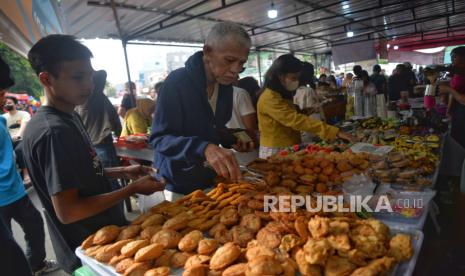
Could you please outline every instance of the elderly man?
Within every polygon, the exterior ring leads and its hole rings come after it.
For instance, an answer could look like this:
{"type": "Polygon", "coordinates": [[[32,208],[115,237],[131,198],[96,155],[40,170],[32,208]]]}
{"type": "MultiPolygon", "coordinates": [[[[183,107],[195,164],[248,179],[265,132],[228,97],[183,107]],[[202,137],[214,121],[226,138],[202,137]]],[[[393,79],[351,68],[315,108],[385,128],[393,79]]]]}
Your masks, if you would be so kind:
{"type": "Polygon", "coordinates": [[[239,26],[231,23],[220,23],[215,25],[207,36],[203,50],[196,53],[189,58],[183,67],[172,72],[164,82],[157,100],[157,106],[150,139],[155,151],[154,164],[159,170],[158,176],[164,178],[167,183],[165,194],[168,200],[172,200],[198,189],[205,189],[211,187],[216,174],[236,182],[240,176],[240,169],[232,152],[226,148],[232,147],[239,151],[249,151],[253,149],[253,145],[245,140],[236,139],[224,125],[231,119],[233,100],[233,92],[232,83],[236,81],[248,57],[251,41],[246,31],[239,26]]]}

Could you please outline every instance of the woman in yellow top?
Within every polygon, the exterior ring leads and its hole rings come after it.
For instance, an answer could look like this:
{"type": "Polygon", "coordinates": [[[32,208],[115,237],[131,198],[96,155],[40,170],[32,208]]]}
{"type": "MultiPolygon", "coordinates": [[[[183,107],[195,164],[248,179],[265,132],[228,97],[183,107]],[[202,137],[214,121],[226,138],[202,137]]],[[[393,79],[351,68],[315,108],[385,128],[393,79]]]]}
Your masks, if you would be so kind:
{"type": "Polygon", "coordinates": [[[312,133],[325,140],[332,140],[338,137],[347,140],[353,140],[352,136],[339,130],[338,128],[328,125],[321,121],[313,119],[304,114],[299,113],[293,103],[292,99],[294,91],[299,87],[299,78],[302,67],[302,62],[290,54],[279,56],[273,63],[265,75],[265,79],[263,91],[259,98],[257,107],[260,135],[260,150],[259,154],[260,158],[266,158],[278,152],[282,149],[297,144],[301,144],[301,131],[312,133]]]}
{"type": "Polygon", "coordinates": [[[155,110],[155,101],[148,99],[138,99],[136,102],[136,107],[129,110],[126,114],[124,120],[123,129],[121,135],[122,137],[127,136],[134,134],[146,134],[148,131],[148,129],[151,125],[152,119],[152,115],[155,110]]]}

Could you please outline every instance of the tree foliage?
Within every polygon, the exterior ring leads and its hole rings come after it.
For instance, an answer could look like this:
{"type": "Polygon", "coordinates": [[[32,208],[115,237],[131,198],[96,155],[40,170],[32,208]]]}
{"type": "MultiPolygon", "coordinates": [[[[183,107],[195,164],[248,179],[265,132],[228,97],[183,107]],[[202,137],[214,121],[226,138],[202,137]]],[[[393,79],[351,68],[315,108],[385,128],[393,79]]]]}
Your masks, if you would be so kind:
{"type": "Polygon", "coordinates": [[[27,59],[13,51],[9,47],[4,44],[0,42],[0,55],[3,60],[8,64],[11,70],[11,75],[15,81],[15,85],[8,90],[14,93],[26,93],[38,99],[43,95],[43,90],[37,77],[34,71],[31,67],[27,59]]]}

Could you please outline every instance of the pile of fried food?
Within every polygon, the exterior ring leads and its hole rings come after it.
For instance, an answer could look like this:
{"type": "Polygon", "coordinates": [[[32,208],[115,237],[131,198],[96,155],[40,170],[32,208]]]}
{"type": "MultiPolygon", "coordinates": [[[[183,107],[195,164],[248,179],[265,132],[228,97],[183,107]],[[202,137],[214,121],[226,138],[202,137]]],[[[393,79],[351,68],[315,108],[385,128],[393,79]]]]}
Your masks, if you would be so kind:
{"type": "Polygon", "coordinates": [[[432,181],[426,177],[431,175],[436,167],[429,162],[425,163],[423,159],[419,160],[414,160],[408,155],[398,152],[390,152],[387,156],[374,161],[370,166],[369,175],[376,178],[385,183],[394,183],[404,185],[432,186],[432,181]]]}
{"type": "Polygon", "coordinates": [[[290,188],[294,192],[298,194],[307,194],[314,191],[324,194],[330,194],[339,189],[340,184],[349,179],[355,174],[364,173],[369,167],[372,156],[365,153],[360,153],[354,154],[347,151],[342,153],[337,152],[312,154],[300,153],[296,153],[292,158],[280,159],[257,160],[248,166],[251,170],[263,173],[265,175],[264,180],[271,186],[279,185],[290,188]]]}
{"type": "Polygon", "coordinates": [[[263,211],[264,196],[270,194],[287,194],[285,187],[258,187],[258,191],[243,183],[221,184],[207,194],[198,190],[174,203],[163,202],[137,218],[128,226],[120,227],[112,225],[104,227],[86,239],[81,246],[86,255],[113,266],[116,272],[125,275],[172,275],[174,269],[184,268],[182,275],[223,275],[227,276],[240,275],[295,275],[298,270],[301,275],[383,275],[392,270],[396,263],[408,260],[414,254],[410,235],[398,234],[392,236],[387,226],[375,219],[360,220],[352,213],[335,213],[309,212],[302,209],[288,213],[263,211]]]}

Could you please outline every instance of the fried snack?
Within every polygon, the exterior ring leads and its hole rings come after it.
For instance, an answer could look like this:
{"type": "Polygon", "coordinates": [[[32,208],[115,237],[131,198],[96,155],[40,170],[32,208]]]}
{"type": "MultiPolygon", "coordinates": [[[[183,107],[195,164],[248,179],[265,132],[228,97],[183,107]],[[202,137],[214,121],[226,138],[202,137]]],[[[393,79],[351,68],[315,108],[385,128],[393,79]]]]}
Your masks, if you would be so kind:
{"type": "Polygon", "coordinates": [[[100,245],[96,245],[92,246],[85,250],[85,254],[88,256],[92,257],[95,256],[96,252],[103,246],[100,245]]]}
{"type": "Polygon", "coordinates": [[[109,245],[103,245],[98,248],[97,247],[94,251],[92,247],[87,250],[91,251],[92,249],[92,251],[89,255],[89,257],[95,258],[96,256],[97,255],[104,252],[105,250],[109,245]]]}
{"type": "Polygon", "coordinates": [[[166,221],[163,225],[163,229],[167,229],[176,230],[174,231],[180,230],[184,228],[188,225],[189,220],[189,216],[185,213],[181,213],[166,221]]]}
{"type": "Polygon", "coordinates": [[[266,227],[260,230],[257,234],[257,240],[259,243],[264,245],[272,249],[276,248],[280,245],[282,236],[279,232],[275,232],[270,230],[266,227]]]}
{"type": "Polygon", "coordinates": [[[229,226],[233,225],[237,223],[239,219],[239,216],[236,209],[234,208],[227,208],[222,211],[220,217],[220,222],[225,225],[228,226],[229,226]]]}
{"type": "Polygon", "coordinates": [[[296,271],[298,267],[295,261],[289,257],[282,261],[281,264],[283,271],[283,276],[292,276],[296,275],[296,271]]]}
{"type": "MultiPolygon", "coordinates": [[[[324,183],[317,183],[315,188],[318,193],[326,193],[328,190],[328,186],[324,183]]],[[[324,180],[320,179],[320,181],[327,182],[328,180],[329,179],[324,180]]]]}
{"type": "Polygon", "coordinates": [[[148,218],[153,214],[150,212],[146,212],[148,213],[144,213],[140,215],[134,220],[131,223],[131,225],[136,225],[141,224],[148,218]]]}
{"type": "Polygon", "coordinates": [[[150,268],[148,264],[144,262],[134,262],[130,267],[126,269],[123,275],[124,276],[144,276],[145,272],[149,270],[149,268],[150,268]]]}
{"type": "Polygon", "coordinates": [[[302,241],[306,241],[307,240],[309,235],[308,226],[308,220],[307,218],[303,216],[298,216],[300,217],[297,217],[294,223],[294,227],[297,233],[300,237],[302,241]]]}
{"type": "Polygon", "coordinates": [[[250,199],[247,203],[247,206],[255,210],[257,210],[261,211],[265,208],[264,207],[263,201],[255,199],[251,200],[250,199]]]}
{"type": "Polygon", "coordinates": [[[159,214],[154,214],[145,219],[144,221],[141,225],[142,229],[144,229],[150,226],[158,225],[162,225],[165,221],[165,219],[163,215],[159,214]]]}
{"type": "Polygon", "coordinates": [[[353,249],[347,252],[345,251],[338,251],[338,255],[344,258],[347,258],[350,262],[355,264],[359,266],[366,266],[367,264],[366,260],[367,256],[363,253],[360,251],[356,249],[353,249]]]}
{"type": "Polygon", "coordinates": [[[218,247],[218,243],[216,240],[212,239],[204,239],[199,241],[197,250],[198,254],[205,255],[209,255],[213,253],[218,247]]]}
{"type": "Polygon", "coordinates": [[[300,249],[301,250],[298,250],[295,257],[298,268],[301,274],[302,275],[319,276],[323,275],[321,269],[322,268],[318,265],[313,265],[306,261],[305,253],[304,250],[300,249]]]}
{"type": "Polygon", "coordinates": [[[348,259],[343,258],[334,255],[334,256],[329,257],[324,268],[324,270],[325,276],[331,276],[350,275],[357,267],[356,265],[351,263],[348,259]]]}
{"type": "Polygon", "coordinates": [[[219,222],[219,215],[215,215],[209,220],[198,227],[198,231],[199,230],[204,232],[207,231],[212,227],[219,222]]]}
{"type": "Polygon", "coordinates": [[[98,261],[103,263],[107,263],[114,257],[118,255],[118,252],[113,251],[107,252],[104,251],[106,250],[99,251],[94,258],[98,261]]]}
{"type": "Polygon", "coordinates": [[[253,214],[245,214],[241,219],[240,226],[243,226],[247,228],[255,233],[259,231],[261,228],[261,220],[257,215],[253,214]]]}
{"type": "Polygon", "coordinates": [[[320,265],[324,265],[327,260],[332,254],[333,256],[334,250],[326,239],[318,240],[312,239],[310,238],[304,246],[305,256],[306,261],[312,264],[320,265]]]}
{"type": "Polygon", "coordinates": [[[348,234],[350,229],[350,226],[348,222],[342,221],[336,221],[334,220],[329,222],[330,232],[330,234],[348,234]]]}
{"type": "Polygon", "coordinates": [[[172,249],[164,249],[160,257],[157,258],[154,264],[155,267],[165,266],[170,267],[171,265],[171,260],[173,256],[177,251],[178,250],[172,249]]]}
{"type": "Polygon", "coordinates": [[[249,276],[274,275],[278,275],[282,273],[283,271],[281,264],[275,259],[269,256],[259,256],[247,264],[246,275],[249,276]]]}
{"type": "Polygon", "coordinates": [[[283,235],[279,249],[285,252],[288,252],[300,244],[301,244],[301,240],[300,237],[294,234],[288,234],[284,236],[283,235]]]}
{"type": "Polygon", "coordinates": [[[174,254],[173,255],[171,259],[171,265],[173,268],[177,268],[184,267],[185,264],[188,258],[193,255],[193,254],[185,252],[178,252],[174,254]]]}
{"type": "Polygon", "coordinates": [[[328,236],[327,240],[335,250],[344,251],[349,251],[351,248],[351,246],[348,235],[346,234],[339,234],[337,235],[332,235],[328,236]]]}
{"type": "Polygon", "coordinates": [[[142,262],[152,260],[157,258],[161,256],[163,252],[163,245],[157,243],[153,243],[149,245],[142,248],[138,250],[133,259],[137,262],[142,262]]]}
{"type": "Polygon", "coordinates": [[[298,194],[301,194],[306,195],[312,193],[314,189],[313,185],[299,185],[294,188],[294,192],[298,194]]]}
{"type": "Polygon", "coordinates": [[[150,240],[153,236],[154,235],[162,229],[162,226],[160,225],[152,225],[147,227],[140,232],[140,236],[142,239],[146,239],[150,240]]]}
{"type": "Polygon", "coordinates": [[[276,252],[272,249],[263,245],[258,245],[256,246],[255,246],[248,248],[245,255],[247,260],[250,261],[260,256],[267,256],[274,257],[276,256],[276,252]]]}
{"type": "Polygon", "coordinates": [[[110,265],[114,267],[115,266],[121,261],[124,259],[128,258],[127,257],[123,255],[116,255],[112,257],[108,263],[110,265]]]}
{"type": "Polygon", "coordinates": [[[193,230],[186,235],[179,241],[178,248],[182,251],[188,252],[196,250],[201,239],[202,240],[203,238],[203,233],[197,230],[193,230]]]}
{"type": "Polygon", "coordinates": [[[89,236],[81,243],[81,249],[84,250],[85,250],[93,246],[94,244],[93,240],[95,236],[95,234],[93,234],[89,236]]]}
{"type": "Polygon", "coordinates": [[[196,265],[198,266],[191,267],[183,271],[182,276],[205,276],[207,272],[207,267],[204,265],[196,265]]]}
{"type": "Polygon", "coordinates": [[[185,270],[186,269],[196,266],[206,264],[211,258],[211,257],[206,255],[202,255],[196,254],[198,255],[193,255],[188,258],[184,266],[185,270]]]}
{"type": "Polygon", "coordinates": [[[241,251],[239,247],[230,242],[224,245],[217,250],[212,257],[210,261],[210,269],[215,270],[222,269],[228,266],[232,263],[241,255],[241,251]]]}
{"type": "Polygon", "coordinates": [[[125,272],[134,262],[135,261],[131,258],[125,258],[116,264],[115,269],[116,272],[121,274],[125,272]]]}
{"type": "Polygon", "coordinates": [[[105,248],[104,252],[112,252],[119,253],[124,246],[130,242],[134,241],[132,240],[134,239],[128,239],[124,240],[118,241],[112,244],[108,245],[109,246],[105,248]]]}
{"type": "Polygon", "coordinates": [[[230,204],[242,195],[240,193],[236,193],[238,194],[235,194],[225,199],[221,200],[217,207],[218,208],[222,208],[230,204]]]}
{"type": "Polygon", "coordinates": [[[232,265],[225,269],[221,275],[224,276],[244,276],[247,268],[247,263],[237,263],[239,264],[232,265]]]}
{"type": "Polygon", "coordinates": [[[316,216],[312,218],[311,218],[308,224],[308,228],[313,238],[322,238],[329,234],[329,219],[325,217],[316,216]]]}
{"type": "Polygon", "coordinates": [[[230,230],[226,229],[223,229],[216,232],[214,237],[220,244],[224,244],[230,242],[234,241],[233,240],[232,232],[230,230]]]}
{"type": "Polygon", "coordinates": [[[100,245],[107,244],[113,242],[118,236],[120,232],[120,227],[119,227],[115,225],[110,225],[108,226],[102,227],[101,229],[96,232],[94,237],[93,240],[93,244],[100,245]]]}
{"type": "Polygon", "coordinates": [[[146,272],[145,272],[144,276],[169,276],[170,272],[170,268],[167,266],[159,266],[161,267],[153,268],[151,269],[146,272]]]}
{"type": "Polygon", "coordinates": [[[391,269],[395,261],[395,259],[390,257],[385,256],[385,257],[380,258],[372,261],[366,266],[355,269],[352,273],[351,276],[370,276],[383,275],[391,269]]]}
{"type": "Polygon", "coordinates": [[[162,229],[153,236],[151,240],[152,243],[159,243],[163,245],[165,249],[176,248],[179,242],[182,237],[181,234],[173,230],[169,229],[162,229]]]}
{"type": "Polygon", "coordinates": [[[405,261],[409,259],[413,256],[413,250],[412,241],[410,236],[405,234],[397,234],[390,240],[389,245],[389,249],[387,255],[394,258],[397,262],[400,262],[405,261]]]}
{"type": "Polygon", "coordinates": [[[232,234],[233,242],[241,247],[246,247],[248,242],[252,240],[255,236],[255,232],[249,229],[244,226],[235,226],[230,230],[232,234]]]}
{"type": "Polygon", "coordinates": [[[214,237],[218,231],[223,230],[227,230],[227,227],[222,223],[218,223],[212,227],[209,231],[209,233],[208,231],[209,236],[214,237]]]}
{"type": "Polygon", "coordinates": [[[137,240],[128,243],[121,248],[121,254],[128,257],[132,257],[138,250],[150,244],[151,243],[147,240],[137,240]]]}
{"type": "Polygon", "coordinates": [[[141,226],[139,225],[130,225],[126,227],[123,227],[119,234],[119,235],[116,240],[119,241],[129,239],[131,239],[137,236],[139,233],[141,229],[141,226]]]}

